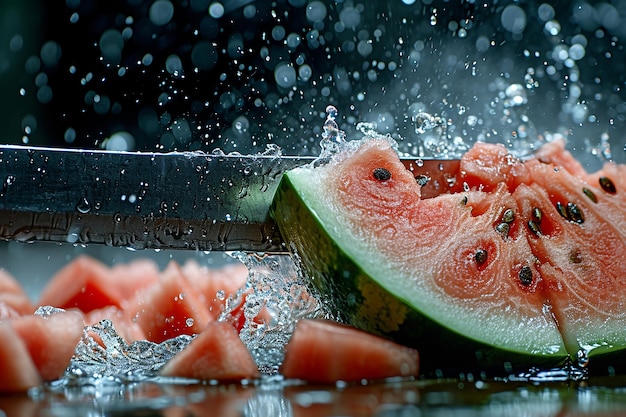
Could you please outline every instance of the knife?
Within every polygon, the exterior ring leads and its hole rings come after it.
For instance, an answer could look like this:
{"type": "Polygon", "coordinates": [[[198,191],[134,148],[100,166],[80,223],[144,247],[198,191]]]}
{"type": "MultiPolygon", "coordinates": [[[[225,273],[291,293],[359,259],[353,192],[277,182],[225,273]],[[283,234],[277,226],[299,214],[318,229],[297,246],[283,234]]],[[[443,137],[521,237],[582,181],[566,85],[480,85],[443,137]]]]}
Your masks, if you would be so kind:
{"type": "MultiPolygon", "coordinates": [[[[247,155],[195,152],[150,153],[142,152],[122,152],[0,145],[0,240],[27,242],[44,241],[82,245],[100,244],[138,249],[183,249],[209,251],[285,252],[286,248],[275,223],[269,215],[269,208],[282,174],[291,169],[315,161],[314,157],[267,155],[247,155]]],[[[455,177],[450,174],[458,170],[460,160],[417,159],[402,159],[405,165],[423,185],[422,192],[424,197],[441,194],[455,177]]]]}

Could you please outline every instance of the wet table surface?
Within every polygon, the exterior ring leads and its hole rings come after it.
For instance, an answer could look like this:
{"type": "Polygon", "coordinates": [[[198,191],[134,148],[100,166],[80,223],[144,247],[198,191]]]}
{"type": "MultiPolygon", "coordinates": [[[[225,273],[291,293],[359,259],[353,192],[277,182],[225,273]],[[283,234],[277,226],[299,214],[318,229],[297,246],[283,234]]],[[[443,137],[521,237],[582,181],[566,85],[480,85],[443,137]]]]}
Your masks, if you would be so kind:
{"type": "Polygon", "coordinates": [[[248,385],[235,384],[225,385],[178,383],[167,381],[151,381],[121,385],[101,381],[100,385],[75,390],[69,389],[53,392],[42,390],[25,395],[0,397],[0,408],[8,416],[269,416],[275,417],[320,416],[562,416],[620,416],[626,414],[626,377],[606,377],[580,382],[529,383],[525,382],[453,380],[394,380],[383,382],[329,387],[290,383],[279,380],[270,380],[248,385]]]}

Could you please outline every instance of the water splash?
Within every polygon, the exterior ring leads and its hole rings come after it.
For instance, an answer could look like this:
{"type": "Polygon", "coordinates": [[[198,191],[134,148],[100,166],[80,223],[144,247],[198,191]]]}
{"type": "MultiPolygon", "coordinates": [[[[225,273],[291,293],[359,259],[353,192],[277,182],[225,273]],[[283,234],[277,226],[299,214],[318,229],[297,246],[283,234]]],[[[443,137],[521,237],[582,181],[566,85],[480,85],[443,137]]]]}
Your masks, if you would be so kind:
{"type": "Polygon", "coordinates": [[[328,105],[325,110],[327,116],[323,126],[322,138],[320,144],[322,151],[320,156],[323,158],[331,155],[339,151],[345,143],[346,135],[344,131],[340,130],[336,120],[338,113],[337,109],[332,105],[328,105]]]}
{"type": "Polygon", "coordinates": [[[432,130],[441,125],[440,118],[433,116],[426,112],[420,112],[413,117],[413,122],[415,125],[415,131],[419,134],[423,134],[432,130]]]}
{"type": "Polygon", "coordinates": [[[528,100],[525,88],[520,84],[510,84],[505,90],[505,94],[504,107],[512,107],[521,106],[527,104],[528,100]]]}
{"type": "Polygon", "coordinates": [[[226,301],[226,307],[220,318],[222,320],[231,320],[233,311],[237,309],[243,304],[243,313],[245,320],[240,332],[240,338],[249,350],[262,373],[271,375],[276,374],[284,356],[284,346],[289,340],[298,320],[304,318],[322,317],[324,314],[317,298],[309,292],[300,273],[292,259],[288,256],[260,254],[250,254],[242,252],[235,252],[230,255],[246,264],[249,271],[246,286],[226,301]]]}
{"type": "MultiPolygon", "coordinates": [[[[531,368],[526,372],[508,376],[505,380],[513,382],[523,382],[536,384],[540,384],[556,382],[565,382],[586,380],[588,378],[588,374],[587,370],[576,366],[568,365],[563,367],[550,369],[531,368]]],[[[498,381],[500,378],[496,378],[498,381]]]]}
{"type": "Polygon", "coordinates": [[[98,323],[84,328],[82,337],[75,349],[74,355],[63,377],[63,385],[90,385],[95,380],[106,378],[119,382],[143,380],[147,378],[156,376],[161,367],[175,355],[184,349],[194,338],[185,334],[159,343],[155,343],[145,340],[136,341],[130,344],[125,341],[117,332],[110,320],[104,319],[98,323]]]}
{"type": "Polygon", "coordinates": [[[43,318],[48,318],[52,315],[65,312],[66,310],[59,308],[47,305],[45,306],[40,306],[35,310],[34,315],[39,316],[43,318]]]}

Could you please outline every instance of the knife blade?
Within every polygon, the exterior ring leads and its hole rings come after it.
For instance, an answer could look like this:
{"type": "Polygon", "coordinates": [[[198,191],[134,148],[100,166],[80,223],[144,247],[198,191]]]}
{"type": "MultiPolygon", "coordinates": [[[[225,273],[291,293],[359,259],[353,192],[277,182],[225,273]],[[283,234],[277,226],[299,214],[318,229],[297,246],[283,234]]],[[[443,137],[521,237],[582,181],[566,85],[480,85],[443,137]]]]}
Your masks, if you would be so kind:
{"type": "MultiPolygon", "coordinates": [[[[286,248],[276,225],[269,215],[269,207],[283,172],[313,162],[314,157],[267,155],[239,155],[197,152],[174,152],[168,153],[122,152],[0,145],[0,240],[27,242],[44,241],[82,245],[99,244],[137,249],[184,249],[204,251],[234,251],[285,252],[286,248]]],[[[422,188],[423,197],[429,197],[445,191],[446,183],[454,179],[449,173],[458,171],[459,160],[411,159],[402,160],[420,181],[430,178],[422,188]]]]}

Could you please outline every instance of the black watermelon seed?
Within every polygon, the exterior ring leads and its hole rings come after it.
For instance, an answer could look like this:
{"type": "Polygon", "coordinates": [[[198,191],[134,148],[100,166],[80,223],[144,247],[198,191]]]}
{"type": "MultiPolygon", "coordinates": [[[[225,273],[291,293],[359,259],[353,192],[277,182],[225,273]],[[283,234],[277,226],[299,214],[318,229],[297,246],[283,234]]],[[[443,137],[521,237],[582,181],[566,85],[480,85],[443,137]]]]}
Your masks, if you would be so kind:
{"type": "Polygon", "coordinates": [[[569,257],[570,262],[574,264],[578,264],[582,262],[582,256],[580,252],[577,250],[575,249],[570,252],[569,257]]]}
{"type": "Polygon", "coordinates": [[[504,238],[506,238],[507,237],[509,233],[510,227],[508,223],[499,223],[495,228],[496,232],[502,236],[504,238]]]}
{"type": "Polygon", "coordinates": [[[597,199],[595,195],[591,190],[587,188],[583,188],[583,192],[592,202],[597,203],[597,199]]]}
{"type": "Polygon", "coordinates": [[[569,220],[567,209],[561,202],[557,202],[555,206],[560,215],[564,218],[569,220]]]}
{"type": "Polygon", "coordinates": [[[380,167],[373,170],[373,176],[376,180],[381,181],[386,181],[390,179],[392,175],[390,171],[385,168],[380,167]]]}
{"type": "Polygon", "coordinates": [[[575,204],[571,202],[568,202],[566,210],[567,210],[567,213],[569,220],[580,224],[584,223],[584,216],[582,210],[575,204]]]}
{"type": "Polygon", "coordinates": [[[599,178],[599,183],[602,189],[606,192],[611,194],[615,194],[616,193],[616,189],[614,184],[610,178],[603,176],[599,178]]]}
{"type": "Polygon", "coordinates": [[[537,236],[540,236],[542,233],[539,224],[534,220],[529,220],[527,224],[528,227],[531,232],[537,236]]]}
{"type": "Polygon", "coordinates": [[[467,205],[468,201],[468,197],[466,196],[465,195],[462,199],[461,204],[463,205],[467,205]]]}
{"type": "Polygon", "coordinates": [[[542,212],[538,207],[534,207],[532,210],[532,218],[534,222],[538,225],[541,223],[542,219],[542,212]]]}
{"type": "Polygon", "coordinates": [[[474,258],[477,264],[480,265],[484,264],[487,260],[488,254],[486,250],[482,249],[478,249],[475,254],[474,258]]]}
{"type": "Polygon", "coordinates": [[[502,217],[502,221],[506,223],[511,223],[514,221],[515,215],[514,210],[509,208],[505,210],[502,217]]]}
{"type": "Polygon", "coordinates": [[[529,286],[532,282],[532,271],[530,267],[528,266],[523,266],[519,272],[518,276],[521,284],[525,286],[529,286]]]}
{"type": "Polygon", "coordinates": [[[421,175],[416,176],[415,178],[418,185],[422,187],[427,184],[430,179],[430,177],[429,176],[420,174],[421,175]]]}

